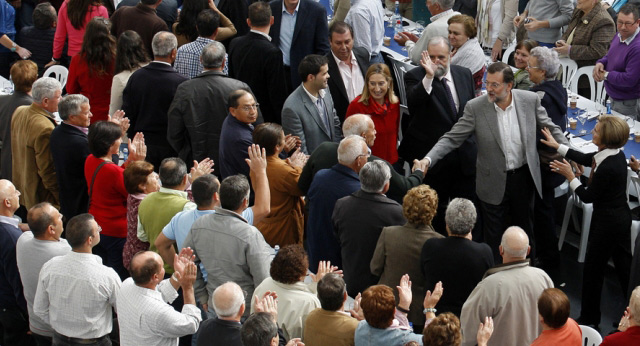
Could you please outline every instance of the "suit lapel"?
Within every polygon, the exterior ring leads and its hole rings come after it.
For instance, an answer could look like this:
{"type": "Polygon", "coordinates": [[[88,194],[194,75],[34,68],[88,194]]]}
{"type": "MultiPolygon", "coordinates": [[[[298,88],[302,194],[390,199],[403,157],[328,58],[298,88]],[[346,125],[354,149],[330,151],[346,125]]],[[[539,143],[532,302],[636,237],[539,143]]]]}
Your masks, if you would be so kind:
{"type": "Polygon", "coordinates": [[[306,1],[302,0],[300,0],[299,8],[298,9],[296,21],[294,29],[294,32],[291,43],[293,48],[293,44],[298,36],[304,25],[307,17],[309,13],[308,13],[306,1]]]}
{"type": "Polygon", "coordinates": [[[467,98],[466,100],[466,94],[461,94],[462,86],[464,85],[464,81],[460,78],[461,76],[458,72],[457,74],[457,69],[452,69],[451,72],[454,84],[456,87],[456,92],[459,101],[458,114],[456,114],[456,122],[463,113],[464,107],[464,106],[468,100],[467,98]]]}
{"type": "MultiPolygon", "coordinates": [[[[516,97],[516,93],[512,93],[513,100],[514,104],[514,108],[518,121],[518,125],[520,130],[521,142],[525,150],[525,156],[527,151],[525,145],[528,141],[528,137],[530,130],[528,129],[527,118],[526,114],[527,112],[525,103],[524,105],[524,100],[516,97]]],[[[531,132],[535,137],[536,131],[531,132]]],[[[534,110],[535,112],[535,106],[533,106],[534,110]]]]}
{"type": "MultiPolygon", "coordinates": [[[[305,107],[313,119],[324,133],[331,138],[331,135],[325,127],[324,123],[320,117],[318,110],[313,102],[307,94],[301,85],[300,90],[301,95],[302,93],[302,100],[305,107]]],[[[326,104],[325,107],[326,109],[326,104]]]]}
{"type": "Polygon", "coordinates": [[[487,101],[485,107],[483,107],[483,115],[488,126],[496,141],[504,154],[506,153],[505,149],[503,145],[502,138],[500,134],[497,118],[498,115],[493,103],[489,102],[487,97],[487,101]]]}
{"type": "Polygon", "coordinates": [[[332,53],[330,52],[327,57],[328,59],[328,65],[330,77],[329,82],[333,82],[338,88],[344,98],[348,100],[348,96],[346,90],[339,68],[332,53]]]}

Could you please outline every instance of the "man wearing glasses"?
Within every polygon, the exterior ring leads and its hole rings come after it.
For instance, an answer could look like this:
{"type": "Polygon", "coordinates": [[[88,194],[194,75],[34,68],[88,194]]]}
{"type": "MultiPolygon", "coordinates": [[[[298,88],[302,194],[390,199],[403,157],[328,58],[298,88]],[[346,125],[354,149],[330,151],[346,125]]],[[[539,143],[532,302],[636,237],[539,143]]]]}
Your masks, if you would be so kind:
{"type": "Polygon", "coordinates": [[[640,112],[640,80],[638,76],[640,72],[640,39],[635,39],[639,32],[639,12],[637,6],[630,4],[626,4],[620,9],[617,20],[618,33],[612,40],[608,53],[596,63],[593,72],[594,79],[598,82],[603,81],[607,93],[612,103],[612,109],[620,113],[631,117],[637,120],[640,112]]]}
{"type": "MultiPolygon", "coordinates": [[[[489,66],[487,76],[487,94],[469,101],[464,108],[464,114],[457,122],[450,131],[443,135],[422,160],[428,169],[439,162],[445,155],[462,145],[468,137],[475,134],[478,152],[476,162],[468,162],[469,165],[476,165],[476,192],[479,199],[483,222],[484,241],[492,248],[496,262],[501,261],[498,248],[502,234],[509,226],[515,225],[523,228],[531,240],[533,237],[533,211],[534,191],[541,195],[541,178],[539,157],[536,147],[536,134],[543,128],[549,128],[558,142],[568,143],[561,130],[548,116],[537,95],[529,91],[513,90],[514,78],[513,72],[509,66],[500,61],[489,66]]],[[[424,66],[431,63],[426,57],[420,63],[424,66]]],[[[531,259],[535,257],[532,249],[531,259]]]]}

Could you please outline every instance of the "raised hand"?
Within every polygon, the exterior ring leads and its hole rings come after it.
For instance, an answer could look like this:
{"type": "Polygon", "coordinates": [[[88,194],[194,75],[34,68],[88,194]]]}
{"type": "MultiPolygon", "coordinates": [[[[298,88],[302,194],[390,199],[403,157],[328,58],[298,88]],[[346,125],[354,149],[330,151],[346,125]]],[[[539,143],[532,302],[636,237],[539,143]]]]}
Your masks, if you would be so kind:
{"type": "Polygon", "coordinates": [[[272,294],[265,294],[262,299],[259,300],[257,294],[254,298],[254,310],[258,312],[264,312],[271,313],[277,321],[278,310],[277,309],[277,301],[272,294]]]}
{"type": "Polygon", "coordinates": [[[249,158],[244,160],[250,166],[250,171],[255,173],[266,172],[267,163],[266,156],[266,151],[263,147],[262,150],[259,145],[254,144],[248,147],[248,154],[249,158]]]}
{"type": "Polygon", "coordinates": [[[291,157],[287,159],[287,161],[290,165],[294,167],[301,168],[306,164],[308,157],[299,149],[297,149],[291,157]]]}
{"type": "Polygon", "coordinates": [[[317,274],[310,274],[311,278],[313,282],[319,282],[326,274],[331,273],[335,273],[341,276],[342,276],[343,271],[339,270],[337,266],[331,266],[331,262],[329,261],[320,261],[319,264],[317,274]]]}
{"type": "Polygon", "coordinates": [[[120,126],[122,130],[122,135],[125,135],[130,126],[130,121],[129,119],[125,117],[125,112],[121,110],[117,110],[112,116],[108,116],[108,120],[120,126]]]}
{"type": "Polygon", "coordinates": [[[362,311],[361,302],[361,295],[359,292],[358,294],[354,299],[354,301],[353,308],[349,311],[352,317],[356,318],[359,322],[365,319],[363,309],[362,311]]]}
{"type": "Polygon", "coordinates": [[[429,79],[433,79],[436,71],[437,67],[431,60],[427,51],[422,51],[421,56],[420,65],[424,68],[426,73],[426,77],[429,79]]]}
{"type": "Polygon", "coordinates": [[[443,292],[443,288],[442,283],[440,280],[436,285],[432,293],[429,289],[426,293],[423,305],[425,309],[426,308],[433,308],[435,307],[442,296],[443,292]]]}
{"type": "Polygon", "coordinates": [[[411,289],[412,283],[408,274],[404,274],[401,278],[399,286],[396,287],[398,291],[399,301],[398,306],[406,310],[409,310],[412,299],[412,291],[411,289]]]}
{"type": "Polygon", "coordinates": [[[300,148],[302,142],[299,136],[295,136],[295,135],[290,134],[285,136],[285,143],[284,150],[287,154],[288,153],[292,150],[298,148],[300,148]]]}
{"type": "Polygon", "coordinates": [[[141,161],[146,158],[147,148],[145,144],[144,137],[143,133],[139,132],[134,136],[133,140],[129,139],[128,147],[129,149],[129,154],[128,161],[141,161]]]}
{"type": "Polygon", "coordinates": [[[205,158],[200,162],[199,163],[195,160],[194,159],[194,164],[190,172],[190,181],[192,182],[199,177],[213,172],[214,161],[209,158],[205,158]]]}

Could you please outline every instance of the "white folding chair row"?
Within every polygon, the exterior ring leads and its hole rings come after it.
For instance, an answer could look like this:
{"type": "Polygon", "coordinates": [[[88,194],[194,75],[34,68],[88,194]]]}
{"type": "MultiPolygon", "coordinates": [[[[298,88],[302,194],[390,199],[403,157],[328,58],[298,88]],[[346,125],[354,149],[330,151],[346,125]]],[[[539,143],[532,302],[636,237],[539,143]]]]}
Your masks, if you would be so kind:
{"type": "Polygon", "coordinates": [[[604,82],[596,82],[593,77],[593,72],[594,66],[592,65],[590,66],[584,66],[578,69],[570,83],[570,90],[575,93],[578,93],[578,81],[581,76],[587,76],[590,84],[590,98],[593,102],[604,105],[607,95],[606,90],[604,87],[604,82]]]}
{"type": "Polygon", "coordinates": [[[51,77],[57,79],[61,84],[64,89],[65,86],[67,81],[68,75],[69,72],[67,68],[61,65],[55,65],[51,66],[44,72],[43,77],[51,77]]]}

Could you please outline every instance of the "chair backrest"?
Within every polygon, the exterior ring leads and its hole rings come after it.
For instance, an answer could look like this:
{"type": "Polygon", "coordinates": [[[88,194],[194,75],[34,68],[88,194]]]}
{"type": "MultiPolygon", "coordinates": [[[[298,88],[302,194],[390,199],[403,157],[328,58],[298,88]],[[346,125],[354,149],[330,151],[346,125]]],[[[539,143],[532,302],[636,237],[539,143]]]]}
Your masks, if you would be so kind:
{"type": "Polygon", "coordinates": [[[578,69],[577,66],[576,62],[570,59],[566,58],[561,58],[560,60],[559,58],[562,68],[562,83],[565,88],[568,88],[573,77],[578,69]]]}
{"type": "Polygon", "coordinates": [[[510,56],[515,50],[516,43],[514,43],[507,47],[502,56],[502,62],[505,62],[503,63],[508,64],[508,60],[510,56]]]}
{"type": "Polygon", "coordinates": [[[417,66],[411,64],[411,63],[398,60],[391,56],[389,56],[389,60],[392,64],[392,68],[396,83],[398,88],[400,101],[401,105],[407,106],[407,94],[404,79],[404,75],[410,70],[417,66]]]}
{"type": "Polygon", "coordinates": [[[580,325],[581,331],[582,329],[583,346],[597,346],[601,344],[602,340],[603,340],[601,335],[594,329],[590,327],[582,325],[580,325]]]}
{"type": "Polygon", "coordinates": [[[594,102],[599,104],[603,104],[606,100],[607,95],[606,90],[604,87],[604,82],[595,82],[593,76],[593,72],[594,66],[592,65],[590,66],[584,66],[578,69],[574,75],[570,83],[570,90],[575,93],[578,93],[578,82],[581,76],[587,76],[590,84],[590,99],[594,102]]]}
{"type": "Polygon", "coordinates": [[[54,65],[50,67],[44,72],[43,77],[50,77],[53,73],[52,77],[56,79],[61,83],[63,88],[65,87],[67,81],[68,75],[69,72],[67,68],[61,65],[54,65]]]}

